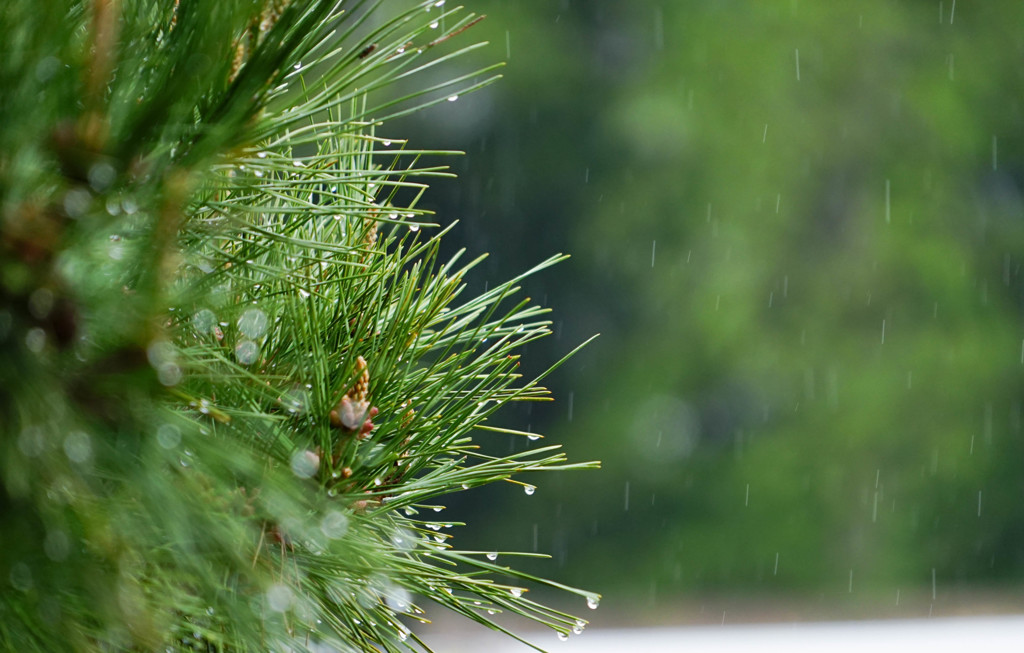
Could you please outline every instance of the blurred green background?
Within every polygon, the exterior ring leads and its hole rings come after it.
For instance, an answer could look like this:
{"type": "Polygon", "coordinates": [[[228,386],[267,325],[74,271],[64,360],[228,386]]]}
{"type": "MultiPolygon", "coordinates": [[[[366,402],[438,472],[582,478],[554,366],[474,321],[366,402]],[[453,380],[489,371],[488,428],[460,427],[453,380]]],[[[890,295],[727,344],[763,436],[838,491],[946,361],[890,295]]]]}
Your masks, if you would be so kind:
{"type": "Polygon", "coordinates": [[[555,337],[529,348],[526,367],[538,372],[595,331],[603,336],[551,378],[557,401],[505,416],[564,443],[572,458],[604,460],[604,471],[542,478],[532,498],[511,486],[453,497],[453,510],[475,524],[460,544],[552,553],[537,569],[605,594],[605,604],[637,609],[716,597],[741,601],[805,600],[823,616],[837,616],[856,603],[870,613],[899,614],[899,594],[947,611],[969,594],[996,592],[1011,608],[1024,606],[1018,587],[1024,575],[1024,439],[1022,435],[1024,183],[1024,3],[1014,0],[976,2],[868,0],[853,3],[747,0],[471,0],[468,7],[489,16],[466,37],[491,41],[475,61],[508,60],[504,81],[388,128],[417,146],[463,149],[467,155],[449,162],[460,179],[435,184],[425,199],[442,221],[461,220],[457,233],[471,253],[492,252],[475,285],[502,280],[561,250],[574,259],[526,284],[530,296],[554,308],[555,337]]]}

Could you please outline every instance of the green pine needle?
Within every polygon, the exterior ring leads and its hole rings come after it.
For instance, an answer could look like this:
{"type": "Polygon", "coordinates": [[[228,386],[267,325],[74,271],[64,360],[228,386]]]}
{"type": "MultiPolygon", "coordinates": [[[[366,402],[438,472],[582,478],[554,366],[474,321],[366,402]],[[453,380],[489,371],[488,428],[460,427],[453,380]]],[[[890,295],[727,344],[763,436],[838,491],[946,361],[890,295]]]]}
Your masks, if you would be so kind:
{"type": "Polygon", "coordinates": [[[449,232],[417,206],[431,178],[451,176],[445,167],[423,163],[429,152],[379,134],[384,121],[494,82],[494,65],[424,88],[423,74],[477,49],[452,46],[480,18],[432,0],[386,16],[370,2],[301,1],[150,2],[13,0],[0,19],[6,57],[0,57],[0,203],[0,383],[0,577],[10,581],[0,600],[0,647],[19,651],[178,650],[238,651],[305,650],[314,644],[344,651],[426,650],[411,628],[429,618],[416,604],[422,598],[507,634],[491,615],[513,613],[567,634],[586,622],[528,599],[530,586],[546,586],[594,600],[595,595],[518,571],[481,552],[460,551],[439,512],[448,494],[502,481],[533,488],[516,477],[524,473],[597,467],[596,463],[569,463],[556,444],[496,457],[479,450],[476,437],[538,437],[494,422],[507,402],[549,400],[546,388],[517,372],[521,347],[550,333],[547,310],[517,296],[521,280],[564,259],[558,255],[478,296],[469,296],[463,278],[482,258],[440,260],[440,240],[449,232]]]}

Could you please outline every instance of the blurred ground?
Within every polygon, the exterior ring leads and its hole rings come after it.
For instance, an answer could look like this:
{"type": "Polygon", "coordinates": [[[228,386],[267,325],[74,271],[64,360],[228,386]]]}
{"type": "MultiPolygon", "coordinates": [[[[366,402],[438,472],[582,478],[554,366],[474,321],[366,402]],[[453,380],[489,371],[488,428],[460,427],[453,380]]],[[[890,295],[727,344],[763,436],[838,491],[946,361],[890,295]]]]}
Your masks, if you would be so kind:
{"type": "MultiPolygon", "coordinates": [[[[930,587],[902,592],[897,605],[896,597],[858,595],[841,600],[831,597],[739,597],[721,596],[653,604],[617,603],[614,596],[605,597],[599,609],[592,612],[571,604],[556,607],[591,621],[584,633],[560,642],[553,631],[542,631],[526,620],[504,619],[502,623],[530,642],[554,653],[625,651],[627,647],[645,651],[684,651],[688,653],[746,651],[944,651],[949,650],[1024,651],[1024,592],[1017,590],[997,591],[960,588],[937,589],[933,599],[930,587]]],[[[436,653],[516,653],[534,650],[509,638],[428,606],[433,623],[414,629],[436,653]]]]}
{"type": "MultiPolygon", "coordinates": [[[[561,643],[549,632],[526,638],[554,653],[617,653],[628,650],[647,651],[684,651],[688,653],[777,652],[888,652],[927,651],[931,652],[976,650],[989,652],[1020,651],[1024,641],[1024,617],[1019,616],[993,617],[938,618],[923,620],[904,620],[760,625],[671,627],[636,629],[609,629],[589,631],[561,643]]],[[[473,633],[447,636],[428,640],[438,653],[519,653],[534,650],[530,647],[499,636],[473,633]]]]}

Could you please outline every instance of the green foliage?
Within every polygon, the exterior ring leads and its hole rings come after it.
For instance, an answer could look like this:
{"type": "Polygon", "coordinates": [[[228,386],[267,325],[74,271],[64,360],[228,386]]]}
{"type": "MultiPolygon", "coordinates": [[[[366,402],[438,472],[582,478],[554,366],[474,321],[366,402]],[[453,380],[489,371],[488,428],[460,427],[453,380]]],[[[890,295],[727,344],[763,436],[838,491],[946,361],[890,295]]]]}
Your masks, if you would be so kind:
{"type": "MultiPolygon", "coordinates": [[[[575,318],[565,322],[601,330],[603,340],[565,368],[557,381],[575,394],[577,415],[570,424],[559,410],[546,426],[611,462],[600,476],[565,482],[563,518],[553,538],[568,543],[567,573],[577,581],[601,573],[630,596],[799,591],[809,596],[846,599],[853,569],[855,599],[871,586],[891,600],[898,588],[930,587],[934,569],[940,593],[955,584],[1018,582],[1024,575],[1021,547],[1021,327],[1022,178],[1020,39],[1004,27],[1024,20],[1020,3],[808,2],[493,2],[488,3],[490,38],[504,47],[508,29],[511,57],[495,103],[510,110],[461,144],[472,156],[461,183],[504,191],[462,197],[463,211],[487,215],[504,233],[488,234],[515,244],[515,233],[543,233],[543,243],[575,252],[563,284],[543,289],[575,318]],[[640,552],[628,569],[618,563],[627,552],[640,552]]],[[[529,254],[525,249],[502,251],[512,267],[529,254]]]]}
{"type": "MultiPolygon", "coordinates": [[[[0,647],[10,650],[301,650],[320,644],[343,650],[415,650],[422,645],[408,625],[426,619],[419,597],[494,628],[497,611],[522,615],[567,634],[580,621],[527,598],[531,586],[544,585],[591,598],[597,596],[518,571],[484,552],[457,550],[441,513],[445,495],[502,480],[523,472],[594,467],[568,463],[555,445],[498,457],[483,454],[477,441],[532,435],[490,424],[495,411],[509,402],[545,400],[546,389],[517,372],[520,348],[548,334],[546,310],[514,297],[523,275],[467,298],[462,276],[480,261],[439,260],[440,231],[417,205],[429,179],[447,175],[445,168],[420,164],[425,153],[377,133],[386,119],[469,92],[494,80],[493,66],[394,98],[387,90],[475,47],[454,49],[450,40],[479,19],[437,1],[409,5],[384,17],[367,2],[47,2],[10,2],[0,16],[5,55],[0,62],[0,190],[2,253],[0,260],[0,480],[0,647]]],[[[531,269],[529,275],[561,260],[556,256],[531,269]]]]}

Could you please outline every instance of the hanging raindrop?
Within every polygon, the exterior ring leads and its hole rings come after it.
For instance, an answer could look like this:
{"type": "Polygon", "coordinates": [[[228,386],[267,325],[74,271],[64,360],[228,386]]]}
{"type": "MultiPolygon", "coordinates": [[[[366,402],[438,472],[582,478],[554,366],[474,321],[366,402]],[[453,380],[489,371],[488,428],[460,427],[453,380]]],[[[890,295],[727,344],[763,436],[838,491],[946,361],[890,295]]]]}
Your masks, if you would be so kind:
{"type": "Polygon", "coordinates": [[[279,612],[285,612],[292,606],[295,597],[291,589],[282,584],[275,584],[266,592],[266,597],[268,606],[272,611],[279,612]]]}
{"type": "Polygon", "coordinates": [[[171,449],[177,446],[181,441],[181,433],[179,428],[171,424],[163,424],[157,429],[156,434],[157,441],[162,448],[171,449]]]}
{"type": "Polygon", "coordinates": [[[249,340],[244,340],[237,343],[235,350],[235,354],[237,361],[243,365],[249,365],[255,362],[259,356],[259,346],[255,343],[249,340]]]}
{"type": "Polygon", "coordinates": [[[391,541],[394,547],[403,551],[409,551],[415,548],[415,537],[408,529],[402,528],[394,533],[391,538],[391,541]]]}
{"type": "Polygon", "coordinates": [[[344,536],[348,529],[348,518],[341,512],[332,510],[325,515],[321,521],[320,529],[323,534],[330,539],[339,539],[344,536]]]}
{"type": "Polygon", "coordinates": [[[318,455],[311,451],[305,450],[295,451],[291,458],[290,465],[294,474],[300,478],[307,479],[315,475],[319,467],[320,460],[318,455]]]}
{"type": "Polygon", "coordinates": [[[266,332],[269,322],[267,315],[261,309],[254,307],[250,307],[238,318],[237,325],[240,332],[250,339],[255,339],[260,337],[266,332]]]}

